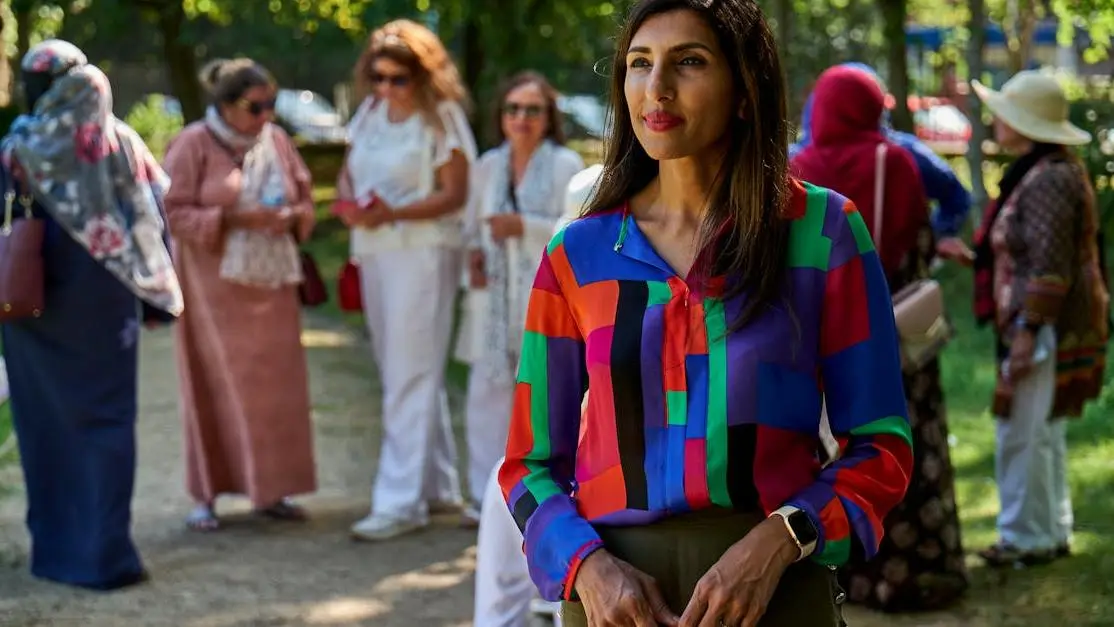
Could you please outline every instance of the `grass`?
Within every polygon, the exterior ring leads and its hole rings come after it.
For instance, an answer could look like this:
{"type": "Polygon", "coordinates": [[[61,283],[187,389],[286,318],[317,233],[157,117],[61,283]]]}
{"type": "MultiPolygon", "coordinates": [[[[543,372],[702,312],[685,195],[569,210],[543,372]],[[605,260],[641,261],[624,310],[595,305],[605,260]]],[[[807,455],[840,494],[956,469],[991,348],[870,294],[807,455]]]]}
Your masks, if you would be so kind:
{"type": "MultiPolygon", "coordinates": [[[[1090,408],[1084,417],[1069,424],[1070,473],[1076,520],[1075,557],[1044,568],[1022,571],[990,571],[971,560],[973,585],[966,608],[974,625],[1046,625],[1056,621],[1071,625],[1114,625],[1114,607],[1104,600],[1114,594],[1114,501],[1109,498],[1114,479],[1114,422],[1108,420],[1111,397],[1108,393],[1090,408]]],[[[999,506],[994,481],[994,423],[987,410],[994,380],[993,339],[991,331],[976,328],[970,311],[971,277],[967,269],[945,268],[939,276],[948,293],[949,311],[958,328],[958,335],[943,356],[942,373],[952,442],[952,459],[957,475],[957,490],[965,548],[970,552],[996,541],[995,518],[999,506]]]]}
{"type": "MultiPolygon", "coordinates": [[[[1110,391],[1069,427],[1070,472],[1076,519],[1075,557],[1042,568],[1023,571],[994,571],[983,568],[977,559],[970,558],[972,585],[967,602],[940,618],[895,617],[876,624],[899,625],[935,624],[1007,627],[1114,625],[1114,571],[1114,427],[1114,421],[1107,419],[1114,401],[1114,385],[1110,391]]],[[[998,507],[994,475],[994,423],[987,410],[994,382],[993,337],[989,330],[976,328],[970,311],[971,281],[970,270],[948,266],[938,274],[947,292],[948,309],[957,328],[957,336],[943,356],[942,371],[952,443],[952,459],[957,475],[957,497],[962,520],[964,545],[969,554],[995,541],[995,517],[998,507]]],[[[335,290],[335,276],[347,258],[348,232],[330,216],[322,204],[319,229],[307,247],[315,256],[331,290],[335,290]]],[[[337,311],[334,298],[320,310],[362,328],[362,317],[337,311]]],[[[455,363],[449,367],[449,384],[460,390],[464,386],[466,370],[455,363]]],[[[331,190],[321,189],[319,199],[325,201],[331,197],[331,190]]]]}

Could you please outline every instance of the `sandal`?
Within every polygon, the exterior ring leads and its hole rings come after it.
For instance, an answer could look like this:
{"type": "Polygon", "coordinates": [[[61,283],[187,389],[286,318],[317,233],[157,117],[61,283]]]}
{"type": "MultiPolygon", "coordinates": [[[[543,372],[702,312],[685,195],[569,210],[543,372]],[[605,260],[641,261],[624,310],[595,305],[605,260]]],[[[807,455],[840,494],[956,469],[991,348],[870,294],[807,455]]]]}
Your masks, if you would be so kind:
{"type": "Polygon", "coordinates": [[[221,525],[213,510],[210,506],[202,505],[197,505],[186,518],[186,525],[189,530],[199,532],[211,532],[219,530],[221,525]]]}
{"type": "Polygon", "coordinates": [[[309,519],[307,512],[301,507],[288,499],[284,498],[269,507],[256,510],[256,514],[265,518],[282,521],[303,522],[309,519]]]}
{"type": "Polygon", "coordinates": [[[1054,549],[1023,550],[1011,544],[1004,542],[1000,542],[979,552],[979,556],[991,567],[1001,567],[1012,566],[1016,568],[1046,564],[1051,562],[1057,557],[1054,549]]]}

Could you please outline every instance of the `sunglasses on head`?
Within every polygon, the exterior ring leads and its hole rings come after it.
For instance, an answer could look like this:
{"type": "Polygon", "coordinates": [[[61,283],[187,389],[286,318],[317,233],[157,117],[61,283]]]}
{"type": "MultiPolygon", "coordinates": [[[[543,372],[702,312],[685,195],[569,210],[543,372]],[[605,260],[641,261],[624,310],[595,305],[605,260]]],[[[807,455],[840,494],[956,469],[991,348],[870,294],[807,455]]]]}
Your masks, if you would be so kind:
{"type": "Polygon", "coordinates": [[[397,87],[403,87],[409,84],[410,80],[410,76],[405,74],[391,74],[373,73],[371,76],[371,81],[377,85],[388,83],[392,86],[397,87]]]}
{"type": "Polygon", "coordinates": [[[254,116],[258,116],[266,112],[275,111],[276,99],[273,98],[265,101],[254,101],[246,99],[242,99],[237,103],[241,108],[254,116]]]}
{"type": "Polygon", "coordinates": [[[502,110],[504,114],[511,117],[515,117],[521,113],[528,118],[536,118],[541,116],[545,111],[545,107],[538,105],[525,105],[508,102],[503,105],[502,110]]]}

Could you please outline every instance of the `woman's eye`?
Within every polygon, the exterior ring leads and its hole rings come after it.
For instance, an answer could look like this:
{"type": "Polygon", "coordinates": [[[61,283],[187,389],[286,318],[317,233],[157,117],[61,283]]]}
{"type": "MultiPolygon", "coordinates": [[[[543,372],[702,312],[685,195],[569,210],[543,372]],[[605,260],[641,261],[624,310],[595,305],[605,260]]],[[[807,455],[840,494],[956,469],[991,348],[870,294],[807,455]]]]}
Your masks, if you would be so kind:
{"type": "Polygon", "coordinates": [[[700,57],[696,56],[684,57],[680,62],[680,65],[704,65],[704,60],[700,57]]]}
{"type": "Polygon", "coordinates": [[[651,66],[648,60],[644,58],[639,57],[634,59],[630,63],[630,68],[645,68],[651,66]]]}

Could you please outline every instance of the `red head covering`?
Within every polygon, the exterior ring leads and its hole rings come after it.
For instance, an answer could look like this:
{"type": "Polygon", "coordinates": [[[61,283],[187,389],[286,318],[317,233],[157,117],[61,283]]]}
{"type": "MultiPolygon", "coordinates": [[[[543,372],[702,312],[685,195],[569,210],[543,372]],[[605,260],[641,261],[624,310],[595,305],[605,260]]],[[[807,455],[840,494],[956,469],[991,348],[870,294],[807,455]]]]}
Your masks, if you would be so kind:
{"type": "Polygon", "coordinates": [[[857,207],[874,235],[874,209],[876,154],[878,144],[887,143],[885,175],[883,219],[880,258],[887,275],[896,270],[903,258],[915,246],[918,233],[928,222],[927,200],[919,172],[912,156],[902,148],[888,141],[882,131],[884,93],[875,79],[859,69],[837,66],[824,71],[815,85],[811,127],[812,142],[791,161],[791,169],[794,175],[810,183],[831,189],[849,198],[857,207]]]}

